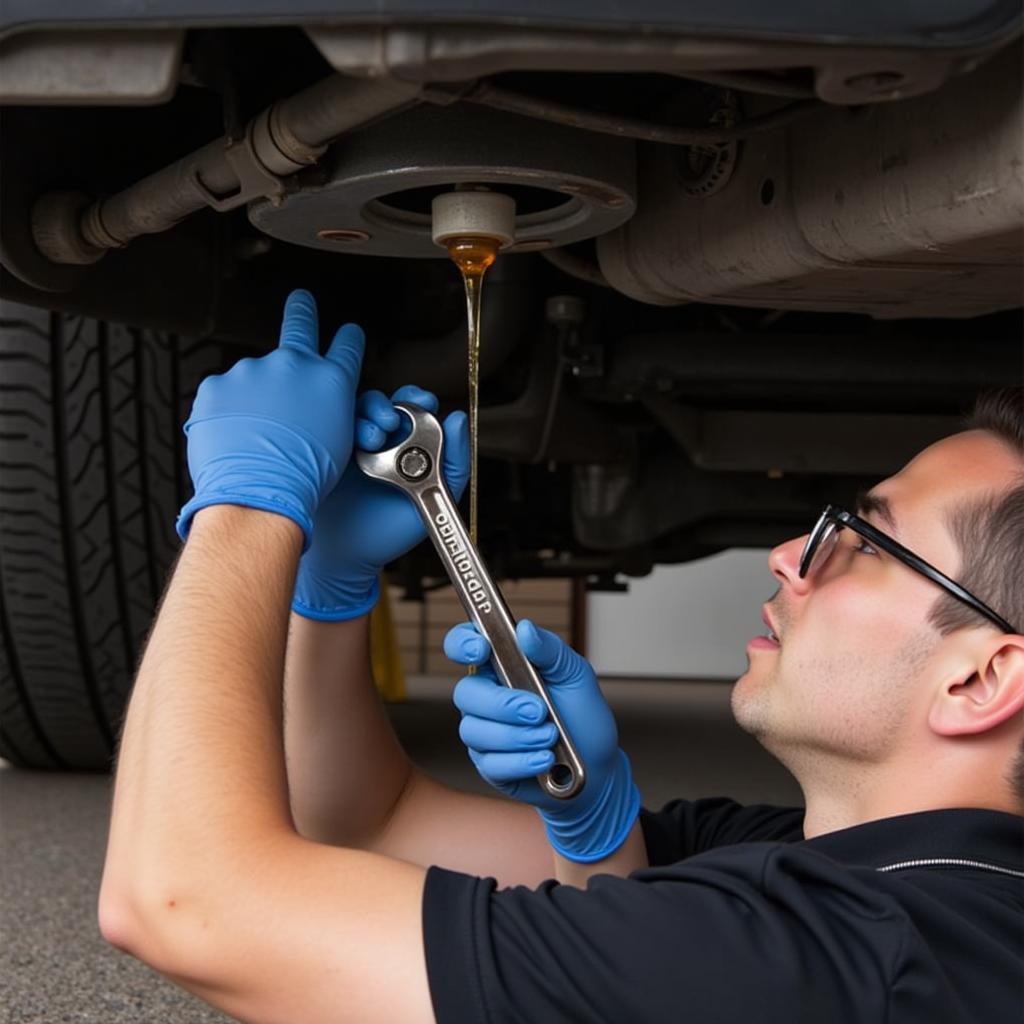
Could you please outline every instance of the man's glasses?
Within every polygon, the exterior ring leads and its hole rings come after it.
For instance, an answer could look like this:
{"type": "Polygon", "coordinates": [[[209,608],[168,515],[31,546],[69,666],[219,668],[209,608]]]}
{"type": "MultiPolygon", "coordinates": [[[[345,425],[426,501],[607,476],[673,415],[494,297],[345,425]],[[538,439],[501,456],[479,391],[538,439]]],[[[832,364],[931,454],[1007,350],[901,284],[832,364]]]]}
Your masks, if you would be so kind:
{"type": "Polygon", "coordinates": [[[835,506],[827,504],[809,536],[801,556],[799,566],[799,578],[805,578],[809,573],[819,571],[825,564],[837,545],[839,533],[847,527],[871,543],[935,583],[952,596],[992,622],[1005,633],[1014,634],[1018,632],[1008,622],[959,584],[860,517],[835,506]]]}

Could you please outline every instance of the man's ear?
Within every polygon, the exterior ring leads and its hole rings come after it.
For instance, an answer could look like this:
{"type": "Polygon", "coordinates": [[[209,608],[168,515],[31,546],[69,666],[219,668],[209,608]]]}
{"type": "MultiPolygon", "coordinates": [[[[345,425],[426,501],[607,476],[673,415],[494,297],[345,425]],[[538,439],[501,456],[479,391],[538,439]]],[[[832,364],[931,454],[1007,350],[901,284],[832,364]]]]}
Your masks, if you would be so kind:
{"type": "Polygon", "coordinates": [[[936,694],[929,713],[929,725],[935,733],[946,736],[979,734],[994,729],[1024,709],[1024,635],[1004,635],[980,650],[976,661],[948,679],[936,694]]]}

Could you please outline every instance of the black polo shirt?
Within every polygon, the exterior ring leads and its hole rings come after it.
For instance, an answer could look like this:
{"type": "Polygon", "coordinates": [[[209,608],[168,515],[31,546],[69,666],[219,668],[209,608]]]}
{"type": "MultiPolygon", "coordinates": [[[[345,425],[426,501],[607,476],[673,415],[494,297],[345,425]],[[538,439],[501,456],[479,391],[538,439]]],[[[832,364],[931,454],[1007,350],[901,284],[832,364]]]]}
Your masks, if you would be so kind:
{"type": "Polygon", "coordinates": [[[437,1024],[559,1024],[580,1021],[638,1024],[643,1022],[833,1024],[983,1022],[989,1024],[1024,1021],[1024,817],[976,809],[933,811],[888,818],[803,841],[800,810],[740,806],[728,799],[670,803],[660,813],[642,812],[642,823],[651,866],[624,879],[597,875],[584,891],[550,882],[498,891],[495,882],[432,867],[427,876],[423,911],[426,960],[437,1024]]]}

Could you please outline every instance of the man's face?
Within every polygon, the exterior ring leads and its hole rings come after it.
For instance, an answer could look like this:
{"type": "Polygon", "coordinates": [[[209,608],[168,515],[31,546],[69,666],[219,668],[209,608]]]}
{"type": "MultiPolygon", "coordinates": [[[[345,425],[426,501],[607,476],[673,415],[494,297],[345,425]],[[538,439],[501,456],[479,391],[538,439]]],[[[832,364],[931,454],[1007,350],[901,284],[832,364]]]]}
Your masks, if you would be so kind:
{"type": "MultiPolygon", "coordinates": [[[[733,688],[732,705],[737,722],[797,773],[828,756],[863,764],[882,763],[926,725],[928,703],[957,636],[941,637],[926,618],[941,589],[887,553],[877,551],[850,529],[844,529],[829,560],[801,581],[797,572],[806,536],[774,548],[768,562],[781,587],[766,609],[780,643],[776,646],[756,642],[748,647],[749,667],[733,688]]],[[[946,439],[921,452],[902,471],[873,488],[862,516],[955,580],[960,573],[959,551],[947,527],[949,511],[958,505],[1004,489],[1020,468],[1016,457],[992,435],[972,430],[946,439]]]]}

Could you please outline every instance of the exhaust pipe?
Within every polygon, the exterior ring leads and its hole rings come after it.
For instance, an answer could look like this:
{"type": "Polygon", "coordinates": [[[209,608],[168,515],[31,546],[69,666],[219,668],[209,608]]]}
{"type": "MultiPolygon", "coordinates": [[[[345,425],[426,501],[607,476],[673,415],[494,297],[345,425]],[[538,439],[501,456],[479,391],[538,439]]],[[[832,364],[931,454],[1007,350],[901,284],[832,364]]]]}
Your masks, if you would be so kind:
{"type": "Polygon", "coordinates": [[[317,162],[331,141],[349,131],[409,107],[418,101],[420,86],[391,79],[358,79],[335,74],[264,110],[249,122],[241,139],[224,136],[108,198],[97,201],[76,193],[56,192],[39,197],[32,210],[32,231],[36,246],[52,263],[85,265],[98,261],[109,249],[122,248],[135,237],[166,231],[185,217],[207,206],[224,213],[262,196],[272,199],[286,191],[283,179],[317,162]]]}

